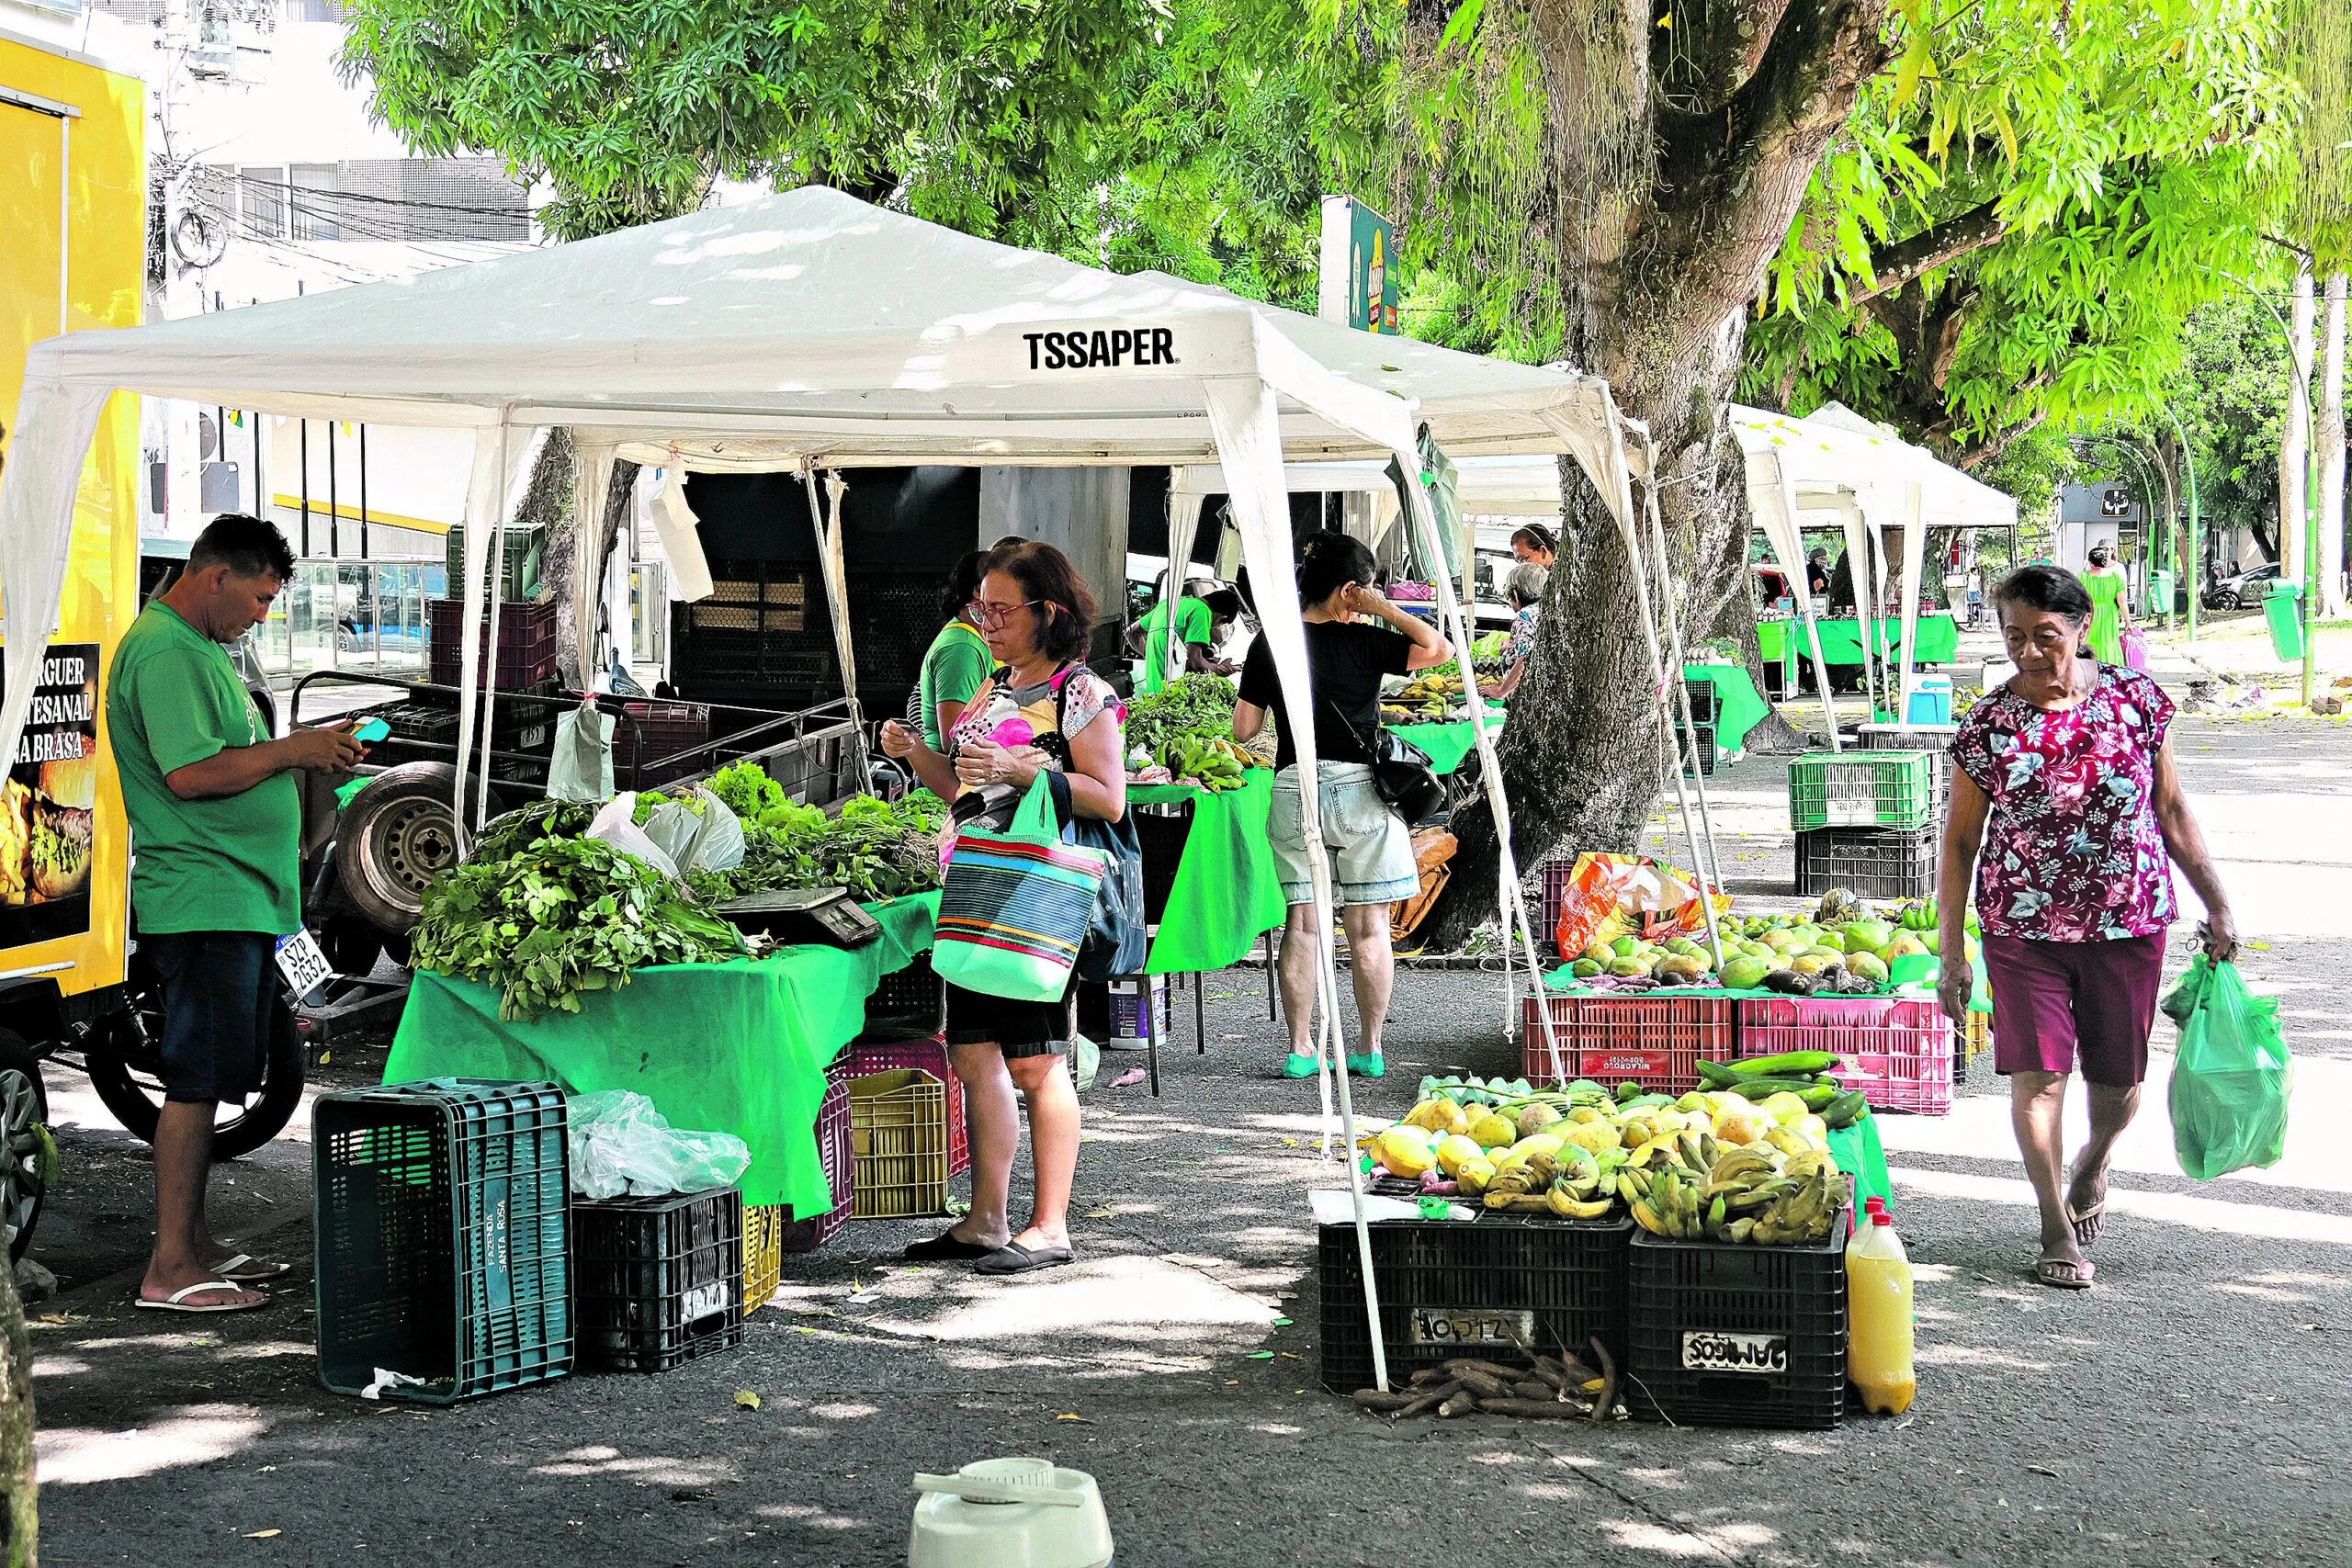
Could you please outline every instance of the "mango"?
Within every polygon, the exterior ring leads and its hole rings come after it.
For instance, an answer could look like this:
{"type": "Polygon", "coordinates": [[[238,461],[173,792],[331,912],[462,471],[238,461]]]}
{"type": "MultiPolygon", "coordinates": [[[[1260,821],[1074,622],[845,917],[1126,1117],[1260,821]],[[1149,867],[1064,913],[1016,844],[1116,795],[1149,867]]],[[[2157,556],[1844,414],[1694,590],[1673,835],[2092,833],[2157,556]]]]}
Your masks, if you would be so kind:
{"type": "Polygon", "coordinates": [[[1516,1125],[1510,1119],[1497,1112],[1489,1111],[1477,1119],[1468,1129],[1467,1135],[1484,1148],[1490,1149],[1507,1148],[1519,1138],[1516,1125]]]}
{"type": "Polygon", "coordinates": [[[1612,960],[1608,967],[1608,972],[1612,976],[1623,977],[1645,976],[1651,972],[1646,960],[1632,956],[1623,956],[1612,960]]]}
{"type": "Polygon", "coordinates": [[[1549,1104],[1540,1102],[1522,1107],[1516,1119],[1519,1131],[1522,1137],[1541,1132],[1560,1120],[1560,1113],[1549,1104]]]}
{"type": "Polygon", "coordinates": [[[1623,958],[1634,955],[1643,944],[1638,938],[1627,933],[1617,938],[1611,945],[1615,957],[1623,958]]]}
{"type": "Polygon", "coordinates": [[[1883,985],[1887,981],[1889,975],[1886,964],[1874,954],[1860,953],[1849,956],[1845,966],[1850,973],[1875,985],[1883,985]]]}
{"type": "Polygon", "coordinates": [[[1465,1135],[1448,1135],[1439,1142],[1434,1151],[1434,1156],[1439,1168],[1449,1178],[1458,1179],[1464,1165],[1472,1160],[1485,1160],[1484,1149],[1475,1141],[1465,1135]]]}
{"type": "Polygon", "coordinates": [[[1807,976],[1820,975],[1825,965],[1821,958],[1807,953],[1790,961],[1789,967],[1798,974],[1807,976]]]}
{"type": "Polygon", "coordinates": [[[1572,976],[1578,978],[1589,978],[1605,973],[1605,966],[1602,963],[1587,958],[1576,961],[1570,967],[1572,976]]]}
{"type": "Polygon", "coordinates": [[[1744,953],[1741,957],[1728,959],[1721,974],[1723,987],[1733,989],[1748,989],[1759,987],[1769,969],[1768,961],[1744,953]]]}
{"type": "Polygon", "coordinates": [[[1758,1110],[1769,1115],[1784,1127],[1800,1121],[1810,1112],[1804,1100],[1792,1092],[1781,1091],[1770,1095],[1758,1106],[1758,1110]]]}
{"type": "Polygon", "coordinates": [[[1713,1126],[1713,1135],[1722,1143],[1743,1145],[1757,1142],[1763,1137],[1767,1125],[1777,1125],[1760,1112],[1752,1111],[1729,1111],[1718,1113],[1713,1126]]]}
{"type": "Polygon", "coordinates": [[[1454,1178],[1463,1194],[1474,1198],[1481,1195],[1496,1176],[1497,1168],[1492,1160],[1483,1155],[1463,1160],[1454,1172],[1454,1178]]]}
{"type": "Polygon", "coordinates": [[[1384,1131],[1375,1141],[1375,1152],[1381,1164],[1395,1175],[1407,1178],[1418,1178],[1435,1165],[1435,1155],[1425,1131],[1401,1124],[1384,1131]]]}
{"type": "Polygon", "coordinates": [[[1883,949],[1883,956],[1890,962],[1898,957],[1927,954],[1928,950],[1915,935],[1906,934],[1893,941],[1883,949]]]}
{"type": "Polygon", "coordinates": [[[1604,1121],[1574,1125],[1565,1141],[1595,1155],[1622,1145],[1623,1136],[1616,1125],[1604,1121]]]}
{"type": "Polygon", "coordinates": [[[1848,950],[1849,942],[1846,935],[1836,931],[1824,931],[1815,943],[1815,950],[1826,950],[1843,953],[1848,950]]]}

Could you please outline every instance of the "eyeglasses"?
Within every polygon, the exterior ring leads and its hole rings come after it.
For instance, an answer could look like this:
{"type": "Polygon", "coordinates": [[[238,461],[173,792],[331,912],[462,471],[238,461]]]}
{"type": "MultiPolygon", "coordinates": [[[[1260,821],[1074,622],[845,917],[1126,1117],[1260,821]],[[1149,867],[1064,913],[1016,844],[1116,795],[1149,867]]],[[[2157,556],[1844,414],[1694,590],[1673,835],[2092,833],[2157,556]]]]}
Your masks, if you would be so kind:
{"type": "Polygon", "coordinates": [[[975,623],[984,627],[1001,626],[1018,610],[1044,604],[1041,599],[1009,604],[997,604],[976,601],[966,606],[975,623]]]}

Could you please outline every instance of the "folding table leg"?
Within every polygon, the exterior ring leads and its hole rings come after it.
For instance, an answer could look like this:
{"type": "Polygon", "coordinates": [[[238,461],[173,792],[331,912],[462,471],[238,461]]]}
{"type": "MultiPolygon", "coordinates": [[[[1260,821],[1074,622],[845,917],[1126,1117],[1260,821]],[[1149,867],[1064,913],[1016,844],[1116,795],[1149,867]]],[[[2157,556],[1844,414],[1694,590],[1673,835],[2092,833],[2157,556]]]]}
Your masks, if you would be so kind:
{"type": "Polygon", "coordinates": [[[1196,1042],[1196,1054],[1205,1055],[1204,1015],[1204,976],[1196,972],[1191,978],[1195,1005],[1196,1042]]]}
{"type": "Polygon", "coordinates": [[[1155,1005],[1150,976],[1140,976],[1141,1008],[1147,1046],[1150,1093],[1156,1099],[1160,1095],[1159,1047],[1159,1010],[1155,1005]]]}

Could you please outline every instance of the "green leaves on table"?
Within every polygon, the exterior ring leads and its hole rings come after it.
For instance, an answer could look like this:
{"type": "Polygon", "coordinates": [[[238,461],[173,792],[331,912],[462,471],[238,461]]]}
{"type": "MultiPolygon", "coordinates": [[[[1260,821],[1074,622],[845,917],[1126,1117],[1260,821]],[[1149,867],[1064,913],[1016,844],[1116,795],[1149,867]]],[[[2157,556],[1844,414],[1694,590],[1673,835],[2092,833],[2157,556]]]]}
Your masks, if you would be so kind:
{"type": "Polygon", "coordinates": [[[722,961],[742,953],[741,939],[731,925],[691,906],[656,869],[599,839],[540,838],[501,860],[469,862],[440,875],[428,890],[412,943],[412,962],[419,968],[482,981],[500,987],[502,1019],[525,1021],[549,1010],[578,1012],[582,994],[628,984],[630,969],[646,964],[722,961]]]}

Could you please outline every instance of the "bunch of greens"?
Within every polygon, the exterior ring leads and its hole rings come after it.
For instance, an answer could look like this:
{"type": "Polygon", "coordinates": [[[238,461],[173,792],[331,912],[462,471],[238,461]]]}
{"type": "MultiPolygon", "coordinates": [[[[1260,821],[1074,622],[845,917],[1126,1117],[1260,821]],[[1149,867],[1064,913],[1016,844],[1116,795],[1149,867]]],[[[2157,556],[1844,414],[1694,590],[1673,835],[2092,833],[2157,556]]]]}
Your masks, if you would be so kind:
{"type": "Polygon", "coordinates": [[[695,908],[655,868],[600,840],[543,836],[500,859],[471,861],[436,877],[424,897],[423,913],[411,942],[415,967],[485,981],[501,988],[501,1018],[526,1021],[549,1010],[578,1012],[581,994],[627,985],[632,969],[647,964],[723,961],[743,952],[741,935],[729,923],[695,908]]]}
{"type": "Polygon", "coordinates": [[[867,796],[852,797],[831,817],[820,808],[791,804],[755,764],[744,762],[722,771],[713,789],[733,809],[740,799],[751,811],[737,810],[745,827],[745,854],[741,864],[723,873],[689,873],[686,882],[699,898],[712,902],[774,889],[839,886],[860,902],[899,897],[940,886],[935,838],[946,813],[945,804],[928,791],[918,791],[896,804],[867,796]]]}
{"type": "Polygon", "coordinates": [[[471,863],[483,863],[504,860],[543,839],[576,839],[584,834],[600,807],[594,805],[541,799],[497,816],[485,824],[467,859],[471,863]]]}
{"type": "Polygon", "coordinates": [[[1229,734],[1238,692],[1231,682],[1208,672],[1193,672],[1182,675],[1160,691],[1137,696],[1129,705],[1124,737],[1130,751],[1158,758],[1168,742],[1186,733],[1220,736],[1229,734]]]}

